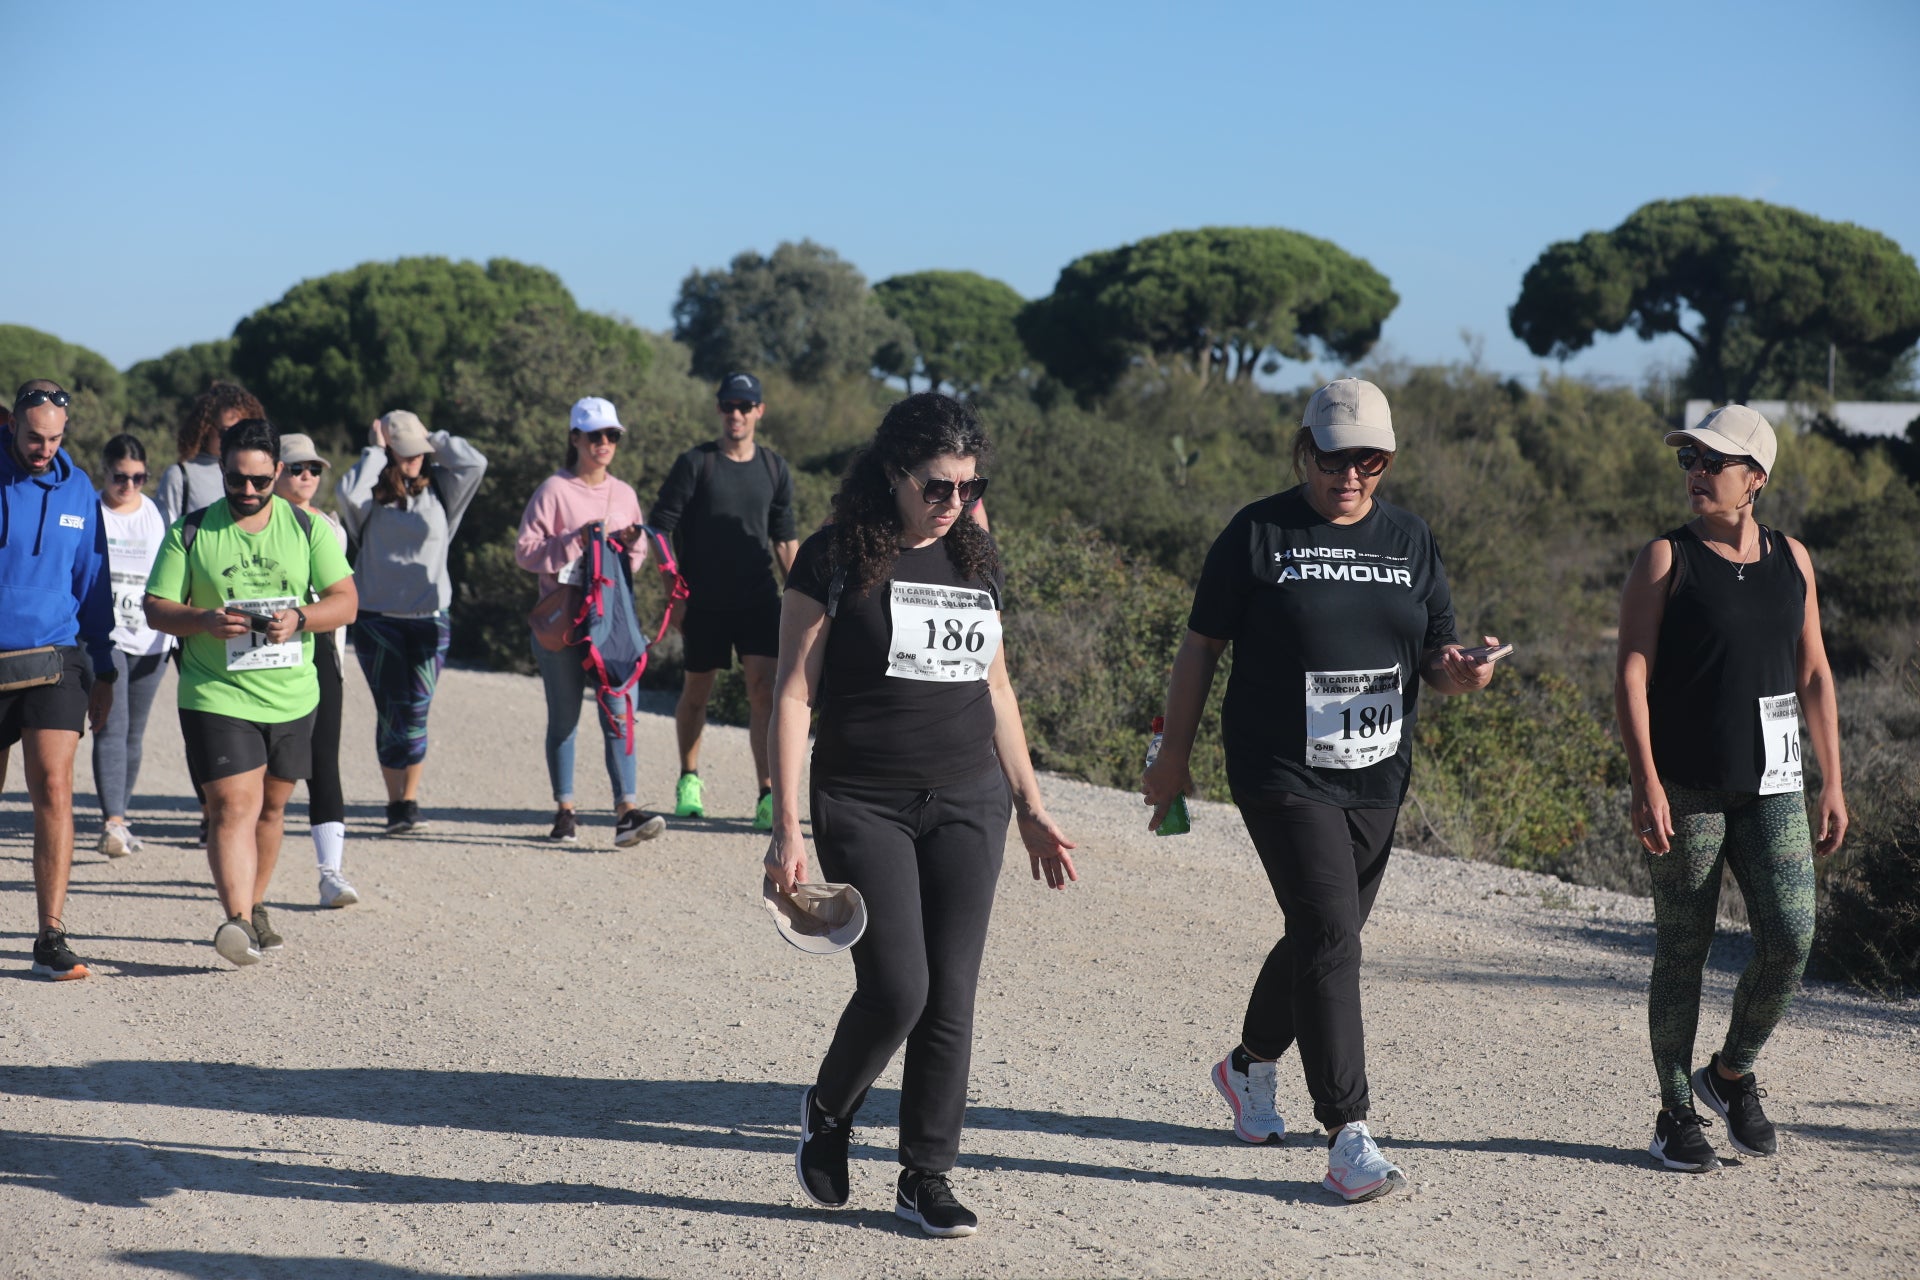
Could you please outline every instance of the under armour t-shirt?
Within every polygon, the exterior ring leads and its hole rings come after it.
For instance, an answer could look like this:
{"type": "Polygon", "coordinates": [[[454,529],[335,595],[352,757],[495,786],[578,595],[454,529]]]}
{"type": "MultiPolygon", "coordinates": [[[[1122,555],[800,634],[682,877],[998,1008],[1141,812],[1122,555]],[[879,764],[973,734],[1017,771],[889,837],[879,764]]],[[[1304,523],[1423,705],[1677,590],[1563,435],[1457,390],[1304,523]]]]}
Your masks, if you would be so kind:
{"type": "MultiPolygon", "coordinates": [[[[925,547],[900,550],[891,576],[862,591],[846,585],[828,627],[820,688],[816,696],[818,723],[812,765],[813,779],[887,786],[937,788],[969,779],[994,766],[995,717],[986,676],[1000,642],[999,601],[1004,597],[1004,576],[996,572],[989,583],[965,580],[949,558],[944,539],[925,547]]],[[[831,529],[822,529],[801,544],[787,587],[827,605],[832,585],[831,529]]]]}
{"type": "Polygon", "coordinates": [[[1422,653],[1456,639],[1449,587],[1436,541],[1426,523],[1405,510],[1379,500],[1361,521],[1339,526],[1318,515],[1298,487],[1253,503],[1236,514],[1207,555],[1188,623],[1200,635],[1233,642],[1233,665],[1223,709],[1223,735],[1230,784],[1237,798],[1256,800],[1294,794],[1349,808],[1397,808],[1407,789],[1422,653]]]}
{"type": "MultiPolygon", "coordinates": [[[[208,507],[190,551],[182,547],[182,522],[169,527],[146,586],[149,594],[202,609],[226,608],[229,604],[264,614],[306,605],[310,590],[321,591],[352,574],[328,521],[313,518],[310,535],[303,533],[290,503],[274,497],[268,524],[257,534],[239,529],[224,498],[208,507]]],[[[281,644],[267,644],[263,635],[250,631],[231,641],[199,632],[183,639],[179,695],[179,707],[267,724],[297,720],[318,706],[319,688],[312,657],[313,635],[303,631],[281,644]]]]}
{"type": "Polygon", "coordinates": [[[699,609],[738,609],[778,599],[779,589],[769,552],[769,542],[789,542],[796,538],[792,473],[778,454],[757,443],[755,456],[745,461],[730,460],[710,441],[683,453],[673,464],[651,512],[651,525],[662,532],[674,534],[676,556],[691,591],[690,606],[699,609]]]}

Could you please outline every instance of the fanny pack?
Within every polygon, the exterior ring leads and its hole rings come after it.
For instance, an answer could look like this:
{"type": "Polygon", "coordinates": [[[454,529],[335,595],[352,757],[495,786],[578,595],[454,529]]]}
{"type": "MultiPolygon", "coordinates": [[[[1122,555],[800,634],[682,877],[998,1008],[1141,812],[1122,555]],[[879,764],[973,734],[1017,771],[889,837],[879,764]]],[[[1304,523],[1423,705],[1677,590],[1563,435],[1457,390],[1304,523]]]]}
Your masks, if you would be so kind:
{"type": "Polygon", "coordinates": [[[60,683],[62,677],[65,659],[60,647],[48,645],[29,649],[0,652],[0,693],[60,683]]]}

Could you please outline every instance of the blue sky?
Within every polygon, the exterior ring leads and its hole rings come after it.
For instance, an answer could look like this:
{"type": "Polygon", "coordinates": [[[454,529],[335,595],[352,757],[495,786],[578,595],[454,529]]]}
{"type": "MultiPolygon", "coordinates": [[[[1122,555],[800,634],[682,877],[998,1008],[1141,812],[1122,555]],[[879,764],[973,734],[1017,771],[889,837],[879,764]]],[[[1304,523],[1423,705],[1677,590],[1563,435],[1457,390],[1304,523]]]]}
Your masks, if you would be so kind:
{"type": "MultiPolygon", "coordinates": [[[[0,143],[9,193],[0,203],[0,320],[46,329],[126,363],[229,332],[237,319],[305,277],[404,254],[520,258],[558,271],[583,305],[662,329],[683,275],[803,235],[835,248],[873,279],[922,268],[973,268],[1040,296],[1075,255],[1172,229],[1212,224],[1285,226],[1328,238],[1385,271],[1403,299],[1382,339],[1388,352],[1414,361],[1461,358],[1463,328],[1482,336],[1487,365],[1521,374],[1541,365],[1505,328],[1522,273],[1548,242],[1615,225],[1646,200],[1700,194],[1757,196],[1877,229],[1920,253],[1920,5],[1904,0],[1810,3],[1248,5],[858,3],[666,5],[560,0],[544,3],[108,4],[2,1],[0,143]]],[[[1626,380],[1684,350],[1620,336],[1575,359],[1573,370],[1626,380]]]]}

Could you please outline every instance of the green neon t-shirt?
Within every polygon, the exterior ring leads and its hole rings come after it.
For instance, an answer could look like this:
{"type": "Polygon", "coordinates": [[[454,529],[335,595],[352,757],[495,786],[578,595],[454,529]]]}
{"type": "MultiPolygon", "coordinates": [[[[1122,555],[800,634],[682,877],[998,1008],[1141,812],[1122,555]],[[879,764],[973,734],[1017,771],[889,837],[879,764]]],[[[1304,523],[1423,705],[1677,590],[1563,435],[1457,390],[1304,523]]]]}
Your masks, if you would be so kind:
{"type": "MultiPolygon", "coordinates": [[[[304,535],[291,505],[276,496],[267,525],[257,534],[238,528],[224,498],[208,507],[189,551],[182,543],[183,520],[169,527],[147,582],[147,593],[202,609],[238,607],[265,614],[302,605],[352,572],[327,523],[318,518],[304,535]]],[[[312,656],[314,637],[304,631],[280,645],[265,644],[263,636],[250,632],[231,641],[200,633],[183,639],[179,694],[179,707],[263,723],[281,723],[302,718],[318,706],[319,688],[312,656]]]]}

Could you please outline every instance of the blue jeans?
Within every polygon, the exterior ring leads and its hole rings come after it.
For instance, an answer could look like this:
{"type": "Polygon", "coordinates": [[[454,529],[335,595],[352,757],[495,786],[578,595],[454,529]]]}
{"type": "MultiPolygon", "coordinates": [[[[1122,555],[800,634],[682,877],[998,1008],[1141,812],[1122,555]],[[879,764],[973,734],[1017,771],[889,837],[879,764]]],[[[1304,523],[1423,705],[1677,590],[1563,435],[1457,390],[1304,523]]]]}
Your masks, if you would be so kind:
{"type": "MultiPolygon", "coordinates": [[[[555,802],[572,803],[576,736],[583,698],[592,682],[581,662],[586,652],[585,646],[571,646],[556,653],[545,650],[536,641],[531,648],[545,690],[547,709],[545,756],[555,802]]],[[[626,750],[624,727],[615,724],[595,697],[597,720],[602,733],[606,769],[616,803],[635,803],[637,790],[635,757],[626,750]]]]}
{"type": "Polygon", "coordinates": [[[132,655],[114,648],[113,664],[119,675],[109,716],[104,729],[93,738],[92,759],[102,817],[125,817],[142,759],[143,739],[149,713],[165,669],[166,654],[132,655]]]}

